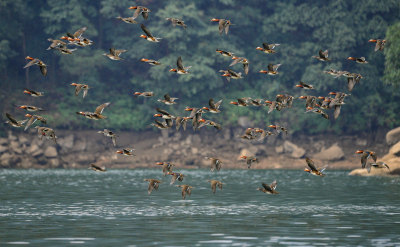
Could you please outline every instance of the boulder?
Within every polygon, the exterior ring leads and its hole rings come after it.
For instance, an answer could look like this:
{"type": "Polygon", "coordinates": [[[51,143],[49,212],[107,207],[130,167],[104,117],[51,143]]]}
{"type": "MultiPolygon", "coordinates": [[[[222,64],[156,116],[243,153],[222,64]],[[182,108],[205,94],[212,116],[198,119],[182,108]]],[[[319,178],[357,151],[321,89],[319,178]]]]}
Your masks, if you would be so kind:
{"type": "Polygon", "coordinates": [[[18,139],[18,142],[22,144],[26,144],[30,142],[29,141],[25,136],[21,135],[20,135],[18,139]]]}
{"type": "Polygon", "coordinates": [[[20,149],[20,146],[18,142],[16,141],[10,141],[9,144],[10,151],[11,150],[15,152],[20,149]]]}
{"type": "Polygon", "coordinates": [[[275,148],[275,152],[279,154],[283,153],[284,151],[283,145],[279,145],[281,146],[276,146],[275,148]]]}
{"type": "Polygon", "coordinates": [[[304,156],[305,152],[305,151],[303,148],[299,147],[295,144],[289,141],[284,141],[283,145],[283,149],[284,153],[288,154],[290,157],[295,158],[300,158],[304,156]]]}
{"type": "Polygon", "coordinates": [[[400,158],[400,140],[399,142],[395,144],[395,145],[390,148],[389,153],[390,154],[395,156],[399,156],[400,158]]]}
{"type": "Polygon", "coordinates": [[[48,162],[51,168],[55,168],[59,167],[60,163],[58,159],[56,158],[52,158],[48,160],[48,162]]]}
{"type": "Polygon", "coordinates": [[[35,144],[33,144],[28,148],[26,149],[28,150],[26,150],[28,154],[31,154],[37,152],[39,150],[39,146],[35,144]]]}
{"type": "Polygon", "coordinates": [[[3,153],[7,151],[8,149],[8,147],[4,146],[0,146],[0,153],[3,153]]]}
{"type": "Polygon", "coordinates": [[[87,144],[85,140],[81,140],[77,141],[73,147],[73,151],[82,151],[86,150],[87,144]]]}
{"type": "Polygon", "coordinates": [[[331,161],[335,161],[340,160],[344,158],[344,154],[343,150],[339,147],[337,143],[335,143],[330,147],[326,149],[321,149],[323,150],[313,156],[313,158],[321,160],[331,161]]]}
{"type": "Polygon", "coordinates": [[[74,137],[73,135],[69,135],[63,138],[59,138],[57,141],[60,146],[64,149],[71,149],[74,145],[74,137]]]}
{"type": "Polygon", "coordinates": [[[8,139],[6,138],[0,138],[0,145],[8,145],[8,139]]]}
{"type": "Polygon", "coordinates": [[[57,150],[56,148],[52,146],[48,146],[45,150],[44,154],[46,158],[47,156],[47,158],[56,157],[57,155],[57,150]]]}
{"type": "Polygon", "coordinates": [[[390,130],[386,135],[386,140],[387,144],[392,145],[396,143],[400,142],[400,127],[397,127],[397,128],[390,130]]]}

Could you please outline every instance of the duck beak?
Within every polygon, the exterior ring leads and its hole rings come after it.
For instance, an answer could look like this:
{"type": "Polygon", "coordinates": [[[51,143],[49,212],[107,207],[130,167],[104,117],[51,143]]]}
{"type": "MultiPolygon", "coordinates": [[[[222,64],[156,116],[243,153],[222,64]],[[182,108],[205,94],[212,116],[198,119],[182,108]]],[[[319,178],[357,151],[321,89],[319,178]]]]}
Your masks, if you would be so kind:
{"type": "Polygon", "coordinates": [[[265,70],[260,70],[259,73],[267,73],[267,71],[265,70]]]}
{"type": "Polygon", "coordinates": [[[256,50],[263,50],[263,48],[259,47],[257,47],[256,50]]]}
{"type": "Polygon", "coordinates": [[[127,9],[137,9],[137,6],[132,6],[127,9]]]}
{"type": "Polygon", "coordinates": [[[363,153],[363,150],[358,150],[354,153],[358,154],[363,153]]]}

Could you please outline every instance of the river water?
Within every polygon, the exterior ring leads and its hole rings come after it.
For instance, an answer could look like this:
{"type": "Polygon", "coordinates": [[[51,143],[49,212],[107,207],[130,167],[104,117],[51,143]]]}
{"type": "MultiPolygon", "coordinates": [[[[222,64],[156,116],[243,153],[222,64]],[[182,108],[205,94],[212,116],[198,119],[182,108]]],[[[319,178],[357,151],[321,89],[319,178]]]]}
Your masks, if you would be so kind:
{"type": "Polygon", "coordinates": [[[112,170],[102,173],[86,170],[0,170],[0,246],[30,245],[35,246],[245,246],[400,246],[400,178],[376,177],[348,177],[348,171],[327,171],[327,177],[317,177],[298,170],[223,170],[216,172],[205,170],[180,170],[185,176],[183,181],[175,184],[188,184],[194,187],[191,195],[182,201],[180,188],[169,184],[170,176],[164,177],[160,169],[138,169],[134,170],[112,170]],[[262,182],[270,183],[276,179],[278,183],[276,190],[281,194],[271,195],[257,190],[262,182]],[[146,178],[155,178],[163,181],[158,190],[148,196],[146,178]],[[222,192],[219,188],[214,196],[207,179],[218,179],[224,183],[222,192]]]}

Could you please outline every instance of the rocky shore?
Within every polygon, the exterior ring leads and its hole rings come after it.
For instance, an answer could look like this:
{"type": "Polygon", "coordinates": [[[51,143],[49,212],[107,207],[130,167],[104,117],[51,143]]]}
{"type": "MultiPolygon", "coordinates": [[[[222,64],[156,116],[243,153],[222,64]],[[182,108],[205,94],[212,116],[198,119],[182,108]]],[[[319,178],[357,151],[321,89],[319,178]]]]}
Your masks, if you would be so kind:
{"type": "Polygon", "coordinates": [[[171,161],[179,168],[206,168],[210,164],[203,158],[207,156],[220,158],[223,162],[222,169],[247,169],[246,163],[238,158],[242,155],[256,155],[260,161],[251,166],[255,169],[303,169],[306,165],[304,157],[310,157],[320,166],[328,165],[328,169],[341,169],[350,170],[360,167],[360,156],[353,153],[358,149],[368,149],[377,151],[379,159],[386,162],[391,166],[400,162],[400,136],[390,135],[389,141],[376,142],[372,145],[368,143],[367,138],[360,136],[338,136],[334,135],[306,136],[293,136],[289,135],[269,136],[263,141],[250,141],[241,139],[244,128],[218,130],[210,129],[201,129],[195,132],[191,130],[184,131],[164,130],[156,132],[149,131],[143,132],[123,132],[117,133],[117,147],[113,146],[111,140],[94,130],[78,131],[56,130],[57,140],[57,145],[50,140],[45,139],[41,140],[33,128],[29,133],[13,129],[7,132],[7,137],[0,138],[0,168],[87,168],[91,162],[109,169],[118,168],[137,168],[141,167],[156,168],[155,163],[159,161],[171,161]],[[135,157],[127,157],[116,153],[115,151],[124,148],[135,148],[135,157]],[[398,143],[391,147],[392,143],[398,143]]]}

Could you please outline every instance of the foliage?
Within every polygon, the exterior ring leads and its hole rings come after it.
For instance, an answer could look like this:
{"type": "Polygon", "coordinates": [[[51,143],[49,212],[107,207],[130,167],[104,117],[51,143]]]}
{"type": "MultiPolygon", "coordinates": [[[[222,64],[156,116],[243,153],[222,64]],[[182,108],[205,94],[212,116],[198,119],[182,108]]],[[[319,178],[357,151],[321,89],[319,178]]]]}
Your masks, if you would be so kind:
{"type": "MultiPolygon", "coordinates": [[[[271,123],[278,123],[288,126],[292,131],[309,133],[374,131],[400,124],[400,120],[396,115],[400,110],[399,93],[395,90],[400,78],[400,27],[398,14],[400,9],[398,1],[346,0],[312,1],[289,0],[253,1],[222,0],[218,1],[150,0],[138,2],[105,0],[98,1],[80,0],[45,1],[1,0],[0,4],[1,22],[9,24],[0,26],[0,65],[1,91],[2,107],[2,112],[10,112],[21,117],[22,113],[17,111],[12,104],[33,104],[48,109],[49,125],[60,128],[87,128],[142,129],[150,128],[155,107],[160,107],[178,115],[183,115],[185,106],[201,107],[207,105],[209,98],[223,99],[222,113],[207,117],[226,126],[236,126],[239,116],[248,116],[259,128],[271,123]],[[267,108],[240,108],[230,105],[230,101],[243,97],[261,98],[273,100],[278,93],[288,93],[295,96],[310,94],[326,96],[330,91],[347,92],[346,79],[342,77],[336,79],[321,72],[330,68],[363,74],[363,78],[347,99],[338,121],[326,120],[315,114],[305,112],[305,102],[296,98],[293,108],[267,114],[267,108]],[[84,36],[94,41],[92,46],[77,49],[72,55],[63,55],[53,50],[47,51],[47,38],[57,38],[84,26],[89,27],[84,36]],[[217,72],[221,69],[227,69],[232,60],[215,52],[216,48],[234,52],[238,56],[244,56],[250,60],[250,73],[242,79],[228,82],[217,72]],[[127,24],[115,18],[119,16],[128,17],[134,13],[128,7],[135,4],[146,6],[152,10],[147,21],[138,16],[138,24],[127,24]],[[92,111],[98,105],[105,102],[113,103],[103,111],[108,120],[94,122],[76,115],[75,111],[92,111]],[[41,76],[38,68],[22,69],[26,55],[42,58],[48,65],[49,72],[47,77],[41,76]],[[85,82],[91,86],[87,98],[74,97],[71,82],[85,82]],[[233,24],[228,35],[218,33],[218,23],[209,22],[211,18],[228,18],[233,24]],[[193,66],[189,75],[178,75],[167,71],[175,66],[178,56],[182,57],[184,66],[193,66]],[[163,38],[160,43],[151,43],[139,37],[142,33],[139,23],[144,23],[154,36],[163,38]],[[388,43],[383,55],[380,51],[374,53],[374,47],[368,40],[374,38],[385,38],[385,32],[388,43]],[[111,47],[128,50],[120,56],[125,60],[113,61],[103,56],[111,47]],[[179,98],[177,106],[164,106],[155,100],[166,93],[179,98]],[[265,54],[255,49],[264,42],[281,44],[276,50],[277,54],[265,54]],[[282,63],[277,76],[264,75],[257,72],[267,67],[268,63],[282,63]],[[46,96],[39,99],[33,99],[21,93],[25,86],[46,92],[46,96]],[[321,49],[328,49],[331,62],[321,62],[311,58],[321,49]],[[314,93],[293,87],[300,80],[313,84],[316,89],[314,93]],[[133,91],[154,91],[155,95],[152,99],[134,98],[133,91]],[[183,18],[188,28],[173,27],[166,17],[183,18]],[[349,56],[367,57],[369,64],[357,64],[345,59],[349,56]],[[139,61],[142,57],[159,60],[162,66],[151,66],[139,61]],[[382,77],[387,84],[381,84],[382,77]]],[[[236,71],[243,71],[239,63],[231,68],[236,71]]]]}

